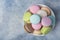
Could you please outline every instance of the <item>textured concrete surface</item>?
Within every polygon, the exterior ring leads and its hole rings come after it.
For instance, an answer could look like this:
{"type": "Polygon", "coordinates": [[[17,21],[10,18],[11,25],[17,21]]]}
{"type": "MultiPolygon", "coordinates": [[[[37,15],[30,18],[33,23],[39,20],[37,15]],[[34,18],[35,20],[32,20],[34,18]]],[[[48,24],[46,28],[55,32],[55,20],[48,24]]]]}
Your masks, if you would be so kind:
{"type": "Polygon", "coordinates": [[[0,0],[0,40],[60,40],[60,0],[0,0]],[[27,8],[31,5],[33,4],[44,4],[50,7],[50,9],[51,7],[54,12],[56,16],[56,24],[55,29],[45,36],[40,37],[39,35],[39,37],[27,34],[28,33],[25,33],[23,26],[23,19],[22,21],[23,14],[27,8]]]}

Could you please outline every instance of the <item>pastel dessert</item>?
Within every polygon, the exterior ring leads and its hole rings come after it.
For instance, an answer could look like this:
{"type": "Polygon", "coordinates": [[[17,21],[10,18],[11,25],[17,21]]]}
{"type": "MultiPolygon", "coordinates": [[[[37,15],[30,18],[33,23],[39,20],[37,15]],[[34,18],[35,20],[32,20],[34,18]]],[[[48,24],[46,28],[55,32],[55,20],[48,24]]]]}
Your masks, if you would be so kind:
{"type": "Polygon", "coordinates": [[[48,6],[42,5],[33,5],[29,7],[25,13],[23,17],[24,23],[24,27],[25,31],[26,31],[31,34],[41,36],[42,35],[43,36],[49,33],[52,29],[53,27],[54,29],[55,23],[55,16],[53,12],[48,6]]]}
{"type": "Polygon", "coordinates": [[[42,7],[41,10],[43,10],[47,12],[47,15],[51,15],[51,12],[49,8],[47,7],[42,7]]]}
{"type": "Polygon", "coordinates": [[[53,16],[48,16],[52,21],[52,25],[55,25],[55,17],[53,16]]]}
{"type": "Polygon", "coordinates": [[[32,15],[30,18],[30,22],[33,24],[38,24],[40,21],[40,16],[36,14],[32,15]]]}
{"type": "Polygon", "coordinates": [[[50,26],[52,23],[51,19],[48,17],[43,17],[41,21],[41,24],[44,26],[50,26]]]}
{"type": "Polygon", "coordinates": [[[32,24],[32,28],[36,30],[40,30],[42,26],[42,24],[40,23],[36,24],[32,24]]]}
{"type": "Polygon", "coordinates": [[[42,17],[43,17],[47,16],[47,12],[43,10],[40,10],[36,13],[38,14],[42,17]]]}
{"type": "Polygon", "coordinates": [[[28,23],[30,23],[30,18],[32,14],[29,12],[25,12],[24,17],[23,15],[23,20],[28,23]]]}
{"type": "Polygon", "coordinates": [[[33,6],[29,7],[30,12],[33,12],[31,13],[36,14],[39,9],[40,11],[40,7],[37,5],[31,5],[33,6]]]}
{"type": "Polygon", "coordinates": [[[29,33],[31,33],[35,30],[31,27],[33,26],[29,23],[27,23],[24,25],[24,29],[29,33]]]}
{"type": "Polygon", "coordinates": [[[41,28],[41,33],[44,35],[50,32],[51,31],[51,27],[47,26],[49,27],[43,26],[42,30],[41,28]]]}
{"type": "Polygon", "coordinates": [[[34,30],[33,34],[36,35],[41,35],[42,34],[40,30],[34,30]]]}

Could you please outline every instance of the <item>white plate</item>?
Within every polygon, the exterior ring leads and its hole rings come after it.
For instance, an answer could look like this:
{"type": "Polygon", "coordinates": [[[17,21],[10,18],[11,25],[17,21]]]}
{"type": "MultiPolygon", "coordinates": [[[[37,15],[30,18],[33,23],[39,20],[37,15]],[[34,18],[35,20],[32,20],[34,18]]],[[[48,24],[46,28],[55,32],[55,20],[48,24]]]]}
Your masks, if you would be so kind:
{"type": "MultiPolygon", "coordinates": [[[[37,5],[45,7],[48,7],[50,9],[51,13],[51,15],[55,17],[55,15],[52,9],[49,7],[45,5],[41,4],[37,4],[37,5]]],[[[36,35],[32,33],[28,33],[29,35],[40,36],[46,36],[44,35],[36,35]]],[[[55,23],[52,28],[53,30],[55,26],[55,23]]],[[[30,9],[28,8],[25,12],[30,9]]],[[[50,33],[52,31],[51,29],[50,33]]]]}

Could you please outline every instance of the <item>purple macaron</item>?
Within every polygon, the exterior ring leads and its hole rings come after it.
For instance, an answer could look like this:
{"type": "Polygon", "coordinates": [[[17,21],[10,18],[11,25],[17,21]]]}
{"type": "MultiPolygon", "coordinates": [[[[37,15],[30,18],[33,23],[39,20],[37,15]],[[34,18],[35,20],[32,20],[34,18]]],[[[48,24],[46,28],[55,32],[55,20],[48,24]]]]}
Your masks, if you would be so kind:
{"type": "Polygon", "coordinates": [[[50,26],[52,23],[51,19],[48,17],[43,17],[41,23],[43,26],[50,26]]]}

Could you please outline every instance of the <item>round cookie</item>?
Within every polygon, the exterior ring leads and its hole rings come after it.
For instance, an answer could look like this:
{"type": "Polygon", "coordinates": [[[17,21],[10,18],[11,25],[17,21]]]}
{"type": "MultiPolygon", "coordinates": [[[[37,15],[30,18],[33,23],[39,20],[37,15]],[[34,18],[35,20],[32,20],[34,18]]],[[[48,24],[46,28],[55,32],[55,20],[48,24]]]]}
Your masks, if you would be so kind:
{"type": "Polygon", "coordinates": [[[32,28],[36,30],[40,30],[42,26],[42,24],[40,23],[36,24],[32,24],[32,28]]]}
{"type": "Polygon", "coordinates": [[[33,35],[41,35],[41,31],[39,30],[34,30],[33,35]]]}
{"type": "Polygon", "coordinates": [[[36,13],[38,14],[42,17],[43,17],[47,16],[47,12],[43,10],[40,10],[36,13]]]}
{"type": "Polygon", "coordinates": [[[52,21],[52,25],[55,25],[55,17],[51,15],[52,16],[48,16],[52,21]]]}
{"type": "Polygon", "coordinates": [[[41,10],[45,10],[46,11],[48,16],[51,15],[51,12],[49,8],[47,7],[42,7],[41,10]]]}
{"type": "Polygon", "coordinates": [[[31,13],[36,14],[39,9],[40,11],[40,7],[37,5],[31,5],[33,6],[29,7],[30,12],[33,12],[31,13]]]}
{"type": "Polygon", "coordinates": [[[50,26],[52,23],[51,19],[48,17],[43,17],[41,21],[41,24],[44,26],[50,26]]]}
{"type": "Polygon", "coordinates": [[[30,18],[32,14],[29,12],[25,12],[24,17],[23,15],[23,20],[28,23],[30,23],[30,18]]]}
{"type": "Polygon", "coordinates": [[[33,26],[29,23],[27,23],[24,25],[24,29],[29,33],[31,33],[35,30],[31,27],[33,26]]]}
{"type": "Polygon", "coordinates": [[[33,24],[38,24],[40,21],[40,16],[36,14],[32,15],[30,18],[30,22],[33,24]]]}
{"type": "Polygon", "coordinates": [[[49,25],[48,27],[44,26],[43,27],[41,30],[41,33],[44,35],[51,31],[51,27],[49,25]]]}

